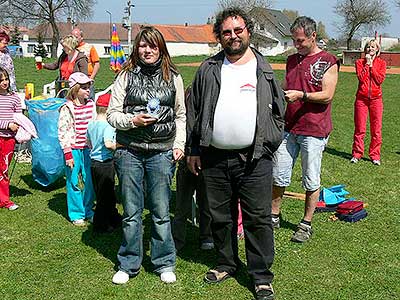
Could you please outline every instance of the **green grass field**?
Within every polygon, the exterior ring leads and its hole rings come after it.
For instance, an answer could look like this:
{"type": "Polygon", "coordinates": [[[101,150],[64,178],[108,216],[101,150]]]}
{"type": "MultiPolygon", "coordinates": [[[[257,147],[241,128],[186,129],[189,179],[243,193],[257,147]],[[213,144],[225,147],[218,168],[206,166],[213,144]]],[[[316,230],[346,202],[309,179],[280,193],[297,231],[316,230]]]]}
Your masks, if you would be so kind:
{"type": "MultiPolygon", "coordinates": [[[[356,165],[349,164],[353,129],[353,104],[357,83],[355,73],[341,73],[333,105],[333,118],[334,128],[323,159],[322,182],[325,187],[344,183],[351,196],[368,203],[368,219],[353,224],[329,220],[330,213],[316,214],[313,222],[314,234],[310,242],[300,245],[289,241],[293,230],[302,216],[303,201],[286,199],[283,206],[283,227],[276,232],[275,238],[276,254],[273,270],[275,274],[274,286],[277,300],[320,300],[400,300],[400,234],[399,175],[400,147],[399,142],[400,128],[397,116],[399,99],[398,95],[400,75],[388,75],[383,87],[385,107],[383,125],[382,167],[375,167],[367,158],[356,165]]],[[[111,283],[116,263],[116,253],[121,241],[121,231],[108,235],[93,235],[92,228],[76,228],[67,220],[65,187],[63,180],[48,188],[42,188],[32,180],[30,164],[17,164],[11,183],[12,199],[22,207],[14,212],[0,209],[0,289],[1,299],[177,299],[253,299],[250,281],[244,269],[240,270],[237,277],[214,287],[203,283],[204,273],[216,263],[213,252],[200,251],[197,246],[198,228],[189,226],[188,231],[188,244],[177,260],[177,283],[170,285],[162,284],[158,277],[152,273],[149,257],[149,215],[145,214],[145,243],[146,253],[141,273],[124,286],[116,286],[111,283]]],[[[33,59],[15,59],[18,86],[22,89],[26,82],[34,82],[36,89],[56,78],[56,71],[35,71],[33,59]]],[[[100,91],[112,83],[113,73],[108,70],[107,60],[103,60],[96,86],[100,91]]],[[[299,165],[295,169],[291,191],[302,192],[299,165]]],[[[180,67],[186,86],[192,80],[196,67],[180,67]]],[[[244,262],[244,242],[240,241],[240,255],[244,262]]],[[[278,71],[277,76],[281,80],[284,72],[278,71]]]]}

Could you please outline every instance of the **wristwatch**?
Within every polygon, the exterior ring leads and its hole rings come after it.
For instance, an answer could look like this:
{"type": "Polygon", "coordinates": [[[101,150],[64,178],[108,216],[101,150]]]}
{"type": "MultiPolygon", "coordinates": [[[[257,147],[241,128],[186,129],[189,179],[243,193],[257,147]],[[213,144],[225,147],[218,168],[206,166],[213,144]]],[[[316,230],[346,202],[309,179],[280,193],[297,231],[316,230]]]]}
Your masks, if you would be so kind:
{"type": "Polygon", "coordinates": [[[307,95],[306,91],[303,91],[303,95],[301,100],[304,102],[306,102],[308,98],[307,95]]]}

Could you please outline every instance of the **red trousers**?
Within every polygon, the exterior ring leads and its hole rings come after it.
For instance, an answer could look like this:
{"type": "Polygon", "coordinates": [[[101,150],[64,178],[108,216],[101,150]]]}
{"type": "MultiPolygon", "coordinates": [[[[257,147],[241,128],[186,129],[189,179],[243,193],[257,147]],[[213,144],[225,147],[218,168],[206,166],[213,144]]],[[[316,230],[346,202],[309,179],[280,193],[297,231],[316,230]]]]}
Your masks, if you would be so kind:
{"type": "Polygon", "coordinates": [[[370,124],[370,130],[371,140],[369,148],[369,156],[371,160],[380,160],[381,153],[382,135],[382,126],[383,104],[382,98],[372,100],[356,98],[354,106],[354,119],[355,127],[353,139],[352,156],[359,159],[363,156],[364,152],[364,139],[366,132],[366,127],[368,115],[369,112],[370,124]]]}
{"type": "Polygon", "coordinates": [[[15,145],[15,140],[13,137],[11,138],[0,137],[0,208],[7,208],[14,204],[10,199],[9,190],[9,181],[8,172],[9,166],[11,162],[15,145]]]}

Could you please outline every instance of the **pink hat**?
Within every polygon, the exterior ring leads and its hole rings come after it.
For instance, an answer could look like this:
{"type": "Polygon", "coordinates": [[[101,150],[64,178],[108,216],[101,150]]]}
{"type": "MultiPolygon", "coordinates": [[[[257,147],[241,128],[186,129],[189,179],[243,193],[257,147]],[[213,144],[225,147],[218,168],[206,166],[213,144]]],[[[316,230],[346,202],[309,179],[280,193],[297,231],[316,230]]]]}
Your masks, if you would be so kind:
{"type": "Polygon", "coordinates": [[[93,82],[93,80],[91,79],[85,74],[81,72],[74,72],[76,73],[72,73],[69,78],[69,87],[72,88],[75,84],[79,83],[80,84],[85,84],[91,82],[93,82]]]}

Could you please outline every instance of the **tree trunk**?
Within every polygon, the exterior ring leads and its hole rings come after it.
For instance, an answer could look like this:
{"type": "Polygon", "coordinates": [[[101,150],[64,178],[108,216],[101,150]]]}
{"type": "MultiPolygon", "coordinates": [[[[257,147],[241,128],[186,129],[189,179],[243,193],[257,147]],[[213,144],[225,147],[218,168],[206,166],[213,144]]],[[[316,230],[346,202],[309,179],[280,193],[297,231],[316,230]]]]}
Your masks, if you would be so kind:
{"type": "Polygon", "coordinates": [[[56,20],[51,20],[50,23],[53,33],[52,40],[51,58],[57,58],[57,50],[60,37],[59,36],[59,30],[55,21],[56,20]]]}
{"type": "Polygon", "coordinates": [[[346,40],[347,51],[348,50],[350,50],[351,42],[351,37],[348,37],[346,40]]]}

